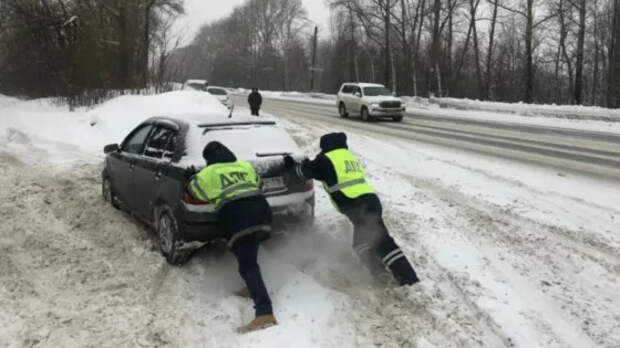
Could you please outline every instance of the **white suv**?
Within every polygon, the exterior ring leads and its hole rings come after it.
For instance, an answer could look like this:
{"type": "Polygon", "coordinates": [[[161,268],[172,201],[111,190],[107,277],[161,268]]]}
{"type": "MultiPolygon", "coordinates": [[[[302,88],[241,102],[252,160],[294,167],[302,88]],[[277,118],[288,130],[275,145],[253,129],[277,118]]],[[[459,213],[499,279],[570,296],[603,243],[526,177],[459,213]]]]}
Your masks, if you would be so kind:
{"type": "Polygon", "coordinates": [[[379,84],[359,83],[344,83],[341,87],[337,95],[337,104],[340,116],[345,118],[351,115],[360,115],[364,121],[370,121],[374,118],[390,118],[397,122],[402,121],[405,108],[401,100],[393,95],[385,86],[379,84]]]}

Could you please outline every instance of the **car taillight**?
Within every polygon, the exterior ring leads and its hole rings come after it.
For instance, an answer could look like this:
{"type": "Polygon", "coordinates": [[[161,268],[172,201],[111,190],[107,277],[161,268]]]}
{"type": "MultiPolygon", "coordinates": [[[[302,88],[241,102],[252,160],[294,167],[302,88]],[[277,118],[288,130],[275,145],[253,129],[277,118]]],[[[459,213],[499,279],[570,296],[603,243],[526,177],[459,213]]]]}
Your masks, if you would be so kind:
{"type": "Polygon", "coordinates": [[[314,189],[314,184],[313,180],[307,180],[305,183],[305,191],[310,191],[314,189]]]}
{"type": "Polygon", "coordinates": [[[191,196],[189,193],[185,192],[184,194],[183,201],[184,202],[188,204],[199,205],[204,205],[209,203],[201,200],[199,200],[191,196]]]}

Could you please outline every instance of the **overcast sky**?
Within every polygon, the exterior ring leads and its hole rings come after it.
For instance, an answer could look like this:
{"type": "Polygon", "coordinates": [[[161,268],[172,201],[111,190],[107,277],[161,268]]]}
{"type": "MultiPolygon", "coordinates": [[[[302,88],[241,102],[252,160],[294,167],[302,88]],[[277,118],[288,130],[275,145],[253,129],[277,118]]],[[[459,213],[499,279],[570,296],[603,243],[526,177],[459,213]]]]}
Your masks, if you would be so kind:
{"type": "MultiPolygon", "coordinates": [[[[232,12],[233,8],[242,4],[248,0],[185,0],[186,15],[178,19],[176,30],[183,39],[183,43],[187,44],[191,42],[201,26],[209,22],[228,16],[232,12]]],[[[315,22],[319,25],[321,34],[324,35],[328,32],[329,15],[329,11],[323,0],[303,0],[309,19],[315,22]]]]}

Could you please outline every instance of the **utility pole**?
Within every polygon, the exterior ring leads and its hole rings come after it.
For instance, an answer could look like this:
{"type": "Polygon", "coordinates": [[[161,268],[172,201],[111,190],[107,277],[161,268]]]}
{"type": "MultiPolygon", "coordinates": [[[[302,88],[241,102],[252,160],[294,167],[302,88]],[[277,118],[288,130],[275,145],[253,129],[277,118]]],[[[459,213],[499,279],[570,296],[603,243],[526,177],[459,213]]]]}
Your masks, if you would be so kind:
{"type": "Polygon", "coordinates": [[[313,42],[313,50],[312,59],[311,74],[310,91],[314,91],[315,72],[316,66],[316,61],[318,33],[318,26],[315,26],[313,42]]]}

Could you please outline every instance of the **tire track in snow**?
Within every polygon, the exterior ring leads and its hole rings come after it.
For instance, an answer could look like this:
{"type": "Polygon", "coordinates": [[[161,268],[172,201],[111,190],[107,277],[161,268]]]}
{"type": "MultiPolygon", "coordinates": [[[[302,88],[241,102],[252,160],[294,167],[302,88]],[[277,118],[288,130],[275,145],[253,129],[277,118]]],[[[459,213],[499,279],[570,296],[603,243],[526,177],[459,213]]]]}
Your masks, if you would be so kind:
{"type": "MultiPolygon", "coordinates": [[[[539,269],[550,269],[544,256],[559,252],[558,248],[564,248],[577,254],[589,258],[612,274],[617,273],[617,256],[611,248],[603,242],[595,242],[576,238],[576,234],[569,234],[566,230],[547,225],[543,225],[530,219],[524,218],[515,213],[497,208],[493,210],[486,207],[482,211],[480,207],[472,208],[472,197],[461,197],[458,201],[453,198],[459,193],[452,190],[447,191],[443,188],[438,189],[437,185],[423,186],[428,190],[438,193],[442,196],[443,205],[456,206],[461,210],[465,210],[463,216],[476,219],[483,222],[479,224],[491,230],[498,229],[505,236],[511,236],[514,227],[528,224],[531,228],[543,230],[552,235],[545,240],[549,245],[550,252],[542,255],[533,255],[529,257],[539,258],[539,269]],[[558,240],[563,241],[560,247],[554,247],[558,240]]],[[[579,322],[580,318],[575,313],[596,312],[604,311],[604,307],[609,305],[608,300],[597,298],[576,302],[572,299],[577,299],[585,294],[575,289],[568,300],[555,295],[552,296],[560,301],[575,321],[579,322]],[[588,311],[591,302],[601,307],[596,311],[588,311]]],[[[564,334],[573,330],[568,328],[571,324],[550,323],[544,318],[534,315],[530,315],[529,320],[537,326],[541,337],[545,337],[552,342],[556,342],[557,347],[568,344],[572,340],[564,341],[564,334]],[[561,330],[559,335],[554,333],[554,327],[561,330]]],[[[604,345],[614,341],[613,335],[610,339],[607,334],[613,334],[614,327],[601,328],[589,327],[587,323],[582,329],[584,334],[588,335],[599,344],[604,345]]],[[[314,126],[291,119],[286,120],[317,135],[327,129],[324,125],[314,126]]],[[[538,239],[526,240],[519,243],[528,250],[546,249],[541,248],[538,239]]],[[[545,276],[552,277],[555,272],[549,271],[535,277],[525,274],[537,284],[544,280],[545,276]]],[[[583,321],[586,323],[603,322],[607,320],[614,321],[614,314],[610,314],[604,319],[590,318],[583,321]]],[[[577,334],[575,342],[581,340],[584,346],[594,346],[593,342],[589,341],[585,336],[581,337],[577,334]]],[[[549,289],[535,287],[534,292],[543,298],[549,289]]],[[[306,143],[316,142],[316,137],[309,136],[299,142],[306,143]]],[[[508,251],[512,246],[511,239],[502,243],[508,251]]],[[[445,220],[454,219],[454,213],[450,212],[443,216],[445,220]]],[[[405,179],[409,179],[419,184],[419,179],[404,175],[405,179]]],[[[550,312],[556,312],[558,319],[564,316],[551,307],[550,312]]],[[[491,245],[498,242],[495,238],[488,238],[491,245]]],[[[465,228],[477,229],[469,223],[465,228]]],[[[572,280],[565,280],[563,284],[570,284],[572,280]]],[[[497,323],[490,323],[490,327],[497,327],[497,323]]],[[[562,274],[567,270],[554,270],[562,274]]],[[[293,134],[305,132],[299,132],[293,129],[293,134]]],[[[452,282],[460,288],[457,281],[452,282]]],[[[536,192],[544,197],[543,192],[536,192]]],[[[469,302],[475,301],[475,296],[469,302]]],[[[481,313],[485,310],[478,308],[481,313]]],[[[509,340],[504,343],[510,344],[509,340]]],[[[437,202],[441,206],[442,202],[437,202]]],[[[573,271],[568,271],[569,275],[573,271]]]]}
{"type": "MultiPolygon", "coordinates": [[[[419,327],[415,329],[424,330],[439,330],[444,339],[458,347],[465,346],[481,346],[496,347],[500,344],[507,347],[512,346],[511,339],[499,330],[497,324],[489,320],[489,316],[476,306],[459,285],[451,274],[434,261],[431,254],[424,252],[415,259],[422,259],[426,260],[422,273],[423,280],[425,274],[439,275],[440,281],[434,280],[430,288],[426,288],[426,284],[420,285],[423,290],[413,290],[410,296],[397,295],[394,291],[386,290],[387,296],[377,296],[376,300],[371,292],[364,294],[355,294],[357,287],[345,288],[338,288],[342,291],[346,291],[354,298],[360,298],[360,308],[366,307],[370,304],[375,304],[373,312],[389,318],[384,308],[415,307],[413,313],[404,310],[401,315],[405,316],[421,311],[418,315],[422,315],[425,320],[432,323],[432,327],[419,327]],[[463,339],[463,332],[468,332],[471,340],[463,339]],[[415,299],[425,301],[424,307],[417,303],[415,299]],[[434,310],[441,307],[444,312],[434,310]],[[455,298],[459,299],[457,303],[452,302],[455,298]],[[461,308],[468,308],[464,312],[461,308]]],[[[294,128],[289,127],[289,132],[306,152],[311,152],[316,145],[317,135],[329,130],[322,126],[315,127],[300,123],[293,120],[286,121],[295,124],[294,128]],[[300,132],[295,126],[306,130],[300,132]]],[[[400,322],[393,320],[388,320],[383,325],[387,327],[393,327],[395,332],[401,331],[413,322],[400,322]]],[[[432,342],[441,346],[441,340],[428,339],[432,342]]],[[[357,320],[362,323],[369,320],[357,320]]]]}

